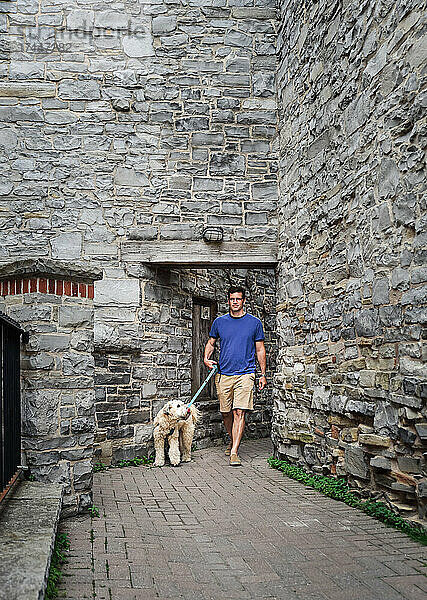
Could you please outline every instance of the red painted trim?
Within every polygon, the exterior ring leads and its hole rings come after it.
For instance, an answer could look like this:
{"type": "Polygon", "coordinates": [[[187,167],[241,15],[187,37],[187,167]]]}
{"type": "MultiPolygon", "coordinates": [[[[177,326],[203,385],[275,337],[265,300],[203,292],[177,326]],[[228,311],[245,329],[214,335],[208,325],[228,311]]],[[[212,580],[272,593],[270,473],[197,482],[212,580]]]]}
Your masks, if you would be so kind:
{"type": "Polygon", "coordinates": [[[39,292],[42,293],[47,293],[47,279],[43,278],[39,278],[39,292]]]}
{"type": "Polygon", "coordinates": [[[4,296],[38,292],[43,293],[54,294],[60,296],[64,295],[69,296],[93,299],[94,295],[94,284],[78,283],[69,281],[65,281],[61,279],[35,278],[18,278],[20,279],[4,280],[0,281],[0,296],[4,296]]]}

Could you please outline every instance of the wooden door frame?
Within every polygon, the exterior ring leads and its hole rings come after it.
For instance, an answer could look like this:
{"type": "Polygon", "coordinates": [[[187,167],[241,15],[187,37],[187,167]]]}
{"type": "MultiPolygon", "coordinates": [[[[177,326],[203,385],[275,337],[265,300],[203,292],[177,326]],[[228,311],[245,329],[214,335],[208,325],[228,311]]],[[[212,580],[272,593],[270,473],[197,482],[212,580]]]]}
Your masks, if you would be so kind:
{"type": "MultiPolygon", "coordinates": [[[[200,296],[193,296],[192,301],[192,358],[191,381],[191,390],[193,395],[196,392],[198,387],[194,380],[194,372],[197,356],[196,357],[197,348],[195,347],[194,332],[194,306],[210,306],[211,312],[210,319],[212,324],[217,315],[218,309],[218,303],[216,299],[208,298],[200,296]]],[[[206,391],[201,397],[213,399],[215,389],[213,379],[212,379],[205,389],[206,391]],[[205,396],[207,392],[208,396],[205,396]]],[[[201,378],[199,385],[203,382],[203,378],[201,378]]],[[[206,368],[206,375],[208,374],[208,370],[206,368]]],[[[203,347],[199,350],[203,352],[203,347]]]]}

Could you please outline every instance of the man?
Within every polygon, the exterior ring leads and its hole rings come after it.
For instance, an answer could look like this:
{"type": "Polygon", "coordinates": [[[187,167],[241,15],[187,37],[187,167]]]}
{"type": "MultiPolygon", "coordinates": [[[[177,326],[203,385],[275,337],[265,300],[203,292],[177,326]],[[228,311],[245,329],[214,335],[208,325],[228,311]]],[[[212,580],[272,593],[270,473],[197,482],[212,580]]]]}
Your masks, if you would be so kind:
{"type": "Polygon", "coordinates": [[[216,364],[211,358],[215,348],[215,342],[219,337],[220,341],[219,372],[215,377],[215,382],[225,427],[230,437],[231,442],[227,447],[225,454],[230,456],[230,466],[241,466],[241,461],[238,455],[238,451],[245,425],[245,412],[253,409],[253,389],[255,378],[255,353],[262,372],[259,381],[259,390],[263,390],[267,383],[266,378],[266,355],[262,322],[257,318],[244,312],[245,300],[245,289],[238,286],[231,286],[228,291],[229,313],[216,318],[209,333],[209,339],[205,347],[204,356],[204,363],[211,370],[216,364]]]}

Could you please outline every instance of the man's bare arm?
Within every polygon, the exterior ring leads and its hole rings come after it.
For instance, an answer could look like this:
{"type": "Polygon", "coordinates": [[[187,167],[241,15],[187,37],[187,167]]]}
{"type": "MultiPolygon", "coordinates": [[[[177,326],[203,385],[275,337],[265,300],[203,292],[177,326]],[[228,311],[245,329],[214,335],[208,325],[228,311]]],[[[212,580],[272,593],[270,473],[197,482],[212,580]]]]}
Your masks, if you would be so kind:
{"type": "Polygon", "coordinates": [[[215,345],[216,339],[212,337],[210,337],[205,347],[204,354],[204,364],[210,369],[212,369],[216,364],[216,362],[210,359],[215,349],[215,345]]]}
{"type": "Polygon", "coordinates": [[[261,375],[259,381],[259,390],[263,390],[267,383],[265,374],[266,372],[266,353],[264,341],[256,341],[256,353],[258,362],[260,366],[261,371],[261,375]]]}

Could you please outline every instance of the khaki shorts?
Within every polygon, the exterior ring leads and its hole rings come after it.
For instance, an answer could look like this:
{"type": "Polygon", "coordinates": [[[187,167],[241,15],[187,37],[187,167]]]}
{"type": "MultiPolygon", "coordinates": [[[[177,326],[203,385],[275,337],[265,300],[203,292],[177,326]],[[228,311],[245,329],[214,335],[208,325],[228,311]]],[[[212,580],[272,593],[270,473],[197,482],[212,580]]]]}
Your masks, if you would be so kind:
{"type": "Polygon", "coordinates": [[[220,405],[220,412],[225,413],[229,412],[233,409],[253,410],[253,391],[255,379],[255,373],[249,373],[251,374],[235,375],[228,376],[221,374],[215,375],[215,383],[220,405]]]}

